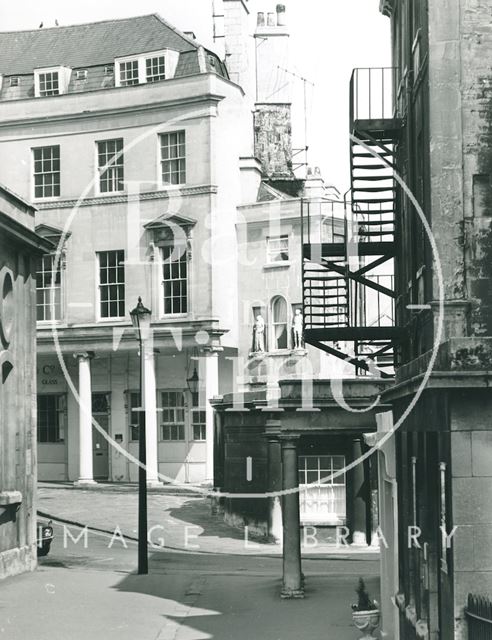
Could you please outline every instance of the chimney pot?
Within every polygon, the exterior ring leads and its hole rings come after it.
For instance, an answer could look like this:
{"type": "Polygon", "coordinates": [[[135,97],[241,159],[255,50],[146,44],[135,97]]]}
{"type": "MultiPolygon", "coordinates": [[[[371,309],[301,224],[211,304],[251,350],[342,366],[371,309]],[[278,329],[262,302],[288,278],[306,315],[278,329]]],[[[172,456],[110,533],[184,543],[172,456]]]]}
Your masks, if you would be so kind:
{"type": "Polygon", "coordinates": [[[257,26],[260,27],[265,26],[265,13],[263,12],[258,12],[257,15],[257,26]]]}
{"type": "Polygon", "coordinates": [[[273,12],[269,12],[267,15],[267,25],[270,26],[276,26],[275,15],[273,12]]]}
{"type": "Polygon", "coordinates": [[[284,4],[277,4],[276,8],[277,18],[277,25],[280,26],[286,26],[286,8],[284,4]]]}

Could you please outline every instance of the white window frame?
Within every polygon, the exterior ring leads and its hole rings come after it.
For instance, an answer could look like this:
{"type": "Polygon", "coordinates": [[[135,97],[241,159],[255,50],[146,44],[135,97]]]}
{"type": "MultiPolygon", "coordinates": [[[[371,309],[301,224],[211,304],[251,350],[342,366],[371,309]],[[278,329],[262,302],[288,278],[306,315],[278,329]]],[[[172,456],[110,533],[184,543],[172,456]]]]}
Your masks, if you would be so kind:
{"type": "MultiPolygon", "coordinates": [[[[171,242],[167,242],[159,247],[159,298],[160,318],[184,317],[188,316],[190,312],[190,268],[188,247],[183,248],[177,247],[171,242]],[[183,280],[186,284],[186,296],[178,296],[182,299],[185,299],[186,311],[176,311],[166,312],[166,297],[165,293],[166,287],[166,283],[182,282],[183,280]],[[164,257],[164,251],[169,249],[173,252],[176,251],[178,255],[178,260],[172,260],[173,263],[179,262],[185,264],[186,274],[186,278],[164,278],[164,270],[166,265],[166,261],[164,257]]],[[[172,300],[177,296],[171,296],[172,300]]]]}
{"type": "Polygon", "coordinates": [[[34,70],[34,79],[35,97],[39,98],[42,97],[54,97],[65,94],[67,93],[71,75],[71,69],[63,66],[56,66],[54,67],[40,68],[34,70]],[[48,93],[43,95],[41,91],[41,80],[42,76],[57,73],[58,90],[57,93],[48,93]]]}
{"type": "Polygon", "coordinates": [[[290,306],[285,296],[279,294],[273,297],[270,302],[269,316],[270,336],[269,344],[270,346],[269,351],[284,351],[290,349],[290,331],[291,323],[289,318],[290,306]],[[276,302],[282,300],[285,305],[286,317],[285,322],[275,322],[274,309],[276,302]],[[278,326],[285,326],[286,334],[286,347],[277,347],[277,340],[275,336],[275,328],[278,326]]]}
{"type": "MultiPolygon", "coordinates": [[[[344,455],[320,454],[315,455],[299,455],[299,461],[298,466],[301,509],[304,501],[307,499],[308,492],[315,492],[318,488],[318,499],[320,499],[320,493],[327,488],[331,487],[333,492],[332,504],[335,505],[335,494],[332,487],[343,487],[343,491],[345,498],[342,511],[338,512],[334,511],[328,512],[326,520],[321,517],[320,522],[325,522],[328,524],[345,524],[347,515],[346,509],[347,501],[347,488],[346,475],[345,471],[341,474],[329,481],[321,482],[322,479],[334,475],[334,459],[339,457],[341,464],[340,469],[345,469],[346,459],[344,455]],[[321,464],[321,458],[331,458],[330,469],[322,469],[321,464]],[[312,460],[317,459],[316,469],[307,470],[307,459],[312,460]],[[309,482],[307,471],[317,474],[317,480],[313,482],[309,482]],[[303,471],[305,482],[301,482],[301,475],[303,471]],[[304,470],[301,467],[301,461],[305,461],[304,470]]],[[[306,519],[311,522],[311,517],[306,519]]]]}
{"type": "Polygon", "coordinates": [[[128,433],[128,443],[138,443],[139,438],[133,438],[133,429],[140,429],[140,422],[134,423],[132,420],[132,413],[139,415],[139,411],[136,410],[141,408],[141,400],[137,400],[140,396],[140,391],[128,390],[127,393],[127,411],[128,433]],[[137,407],[132,407],[132,399],[135,395],[138,403],[137,407]]]}
{"type": "Polygon", "coordinates": [[[124,138],[113,138],[111,139],[97,140],[95,150],[96,156],[97,178],[97,183],[96,190],[97,194],[102,196],[109,195],[116,193],[122,193],[125,191],[124,176],[125,171],[124,162],[125,155],[124,152],[124,138]],[[106,165],[100,166],[100,159],[101,155],[100,145],[106,145],[114,142],[116,147],[121,142],[121,151],[115,151],[111,160],[107,161],[106,165]],[[121,189],[112,189],[104,191],[101,188],[101,182],[104,174],[117,174],[120,169],[122,178],[113,176],[110,182],[114,185],[122,184],[121,189]]]}
{"type": "Polygon", "coordinates": [[[38,287],[37,278],[38,274],[46,274],[50,272],[52,277],[56,260],[56,253],[44,254],[39,259],[43,270],[38,269],[39,262],[36,266],[36,322],[39,324],[51,324],[63,322],[64,314],[64,270],[63,266],[64,258],[63,253],[60,257],[56,273],[59,274],[59,285],[52,284],[48,287],[38,287]],[[50,309],[53,302],[53,297],[56,296],[56,291],[59,291],[59,317],[38,319],[37,316],[39,306],[50,309]],[[48,308],[46,304],[40,305],[38,303],[37,296],[39,291],[44,291],[43,298],[46,294],[49,299],[48,308]],[[44,269],[44,262],[46,258],[51,258],[51,270],[44,269]]]}
{"type": "Polygon", "coordinates": [[[140,72],[139,66],[140,66],[138,58],[128,58],[130,59],[119,60],[117,63],[117,73],[119,85],[118,86],[126,87],[129,86],[135,86],[141,83],[140,72]],[[122,67],[129,67],[131,64],[132,70],[131,82],[128,81],[130,77],[126,77],[127,72],[125,68],[125,78],[122,77],[122,67]],[[132,74],[135,72],[135,75],[132,74]]]}
{"type": "Polygon", "coordinates": [[[149,80],[147,76],[147,61],[158,58],[164,58],[165,81],[166,80],[174,77],[175,72],[178,62],[179,56],[179,52],[168,49],[161,50],[117,58],[114,60],[115,78],[115,87],[134,86],[141,84],[154,84],[158,80],[149,80]],[[121,77],[121,70],[120,63],[135,62],[137,62],[138,74],[138,82],[130,85],[123,84],[121,77]]]}
{"type": "MultiPolygon", "coordinates": [[[[160,132],[158,136],[158,158],[159,162],[158,169],[158,184],[164,189],[180,188],[182,186],[187,184],[188,177],[187,156],[187,137],[185,128],[184,129],[160,132]],[[164,182],[164,167],[165,163],[171,163],[178,161],[179,165],[177,170],[178,176],[178,182],[164,182]],[[178,155],[175,157],[171,157],[168,151],[168,157],[164,159],[163,154],[164,147],[162,142],[167,138],[169,142],[166,146],[169,150],[176,146],[177,154],[181,154],[180,147],[183,147],[184,151],[183,155],[178,155]],[[176,145],[170,143],[170,138],[173,134],[177,136],[176,145]],[[182,141],[178,138],[181,136],[183,137],[182,141]],[[180,167],[183,162],[184,168],[180,167]]],[[[170,170],[165,172],[172,175],[175,171],[170,170]]]]}
{"type": "Polygon", "coordinates": [[[159,391],[159,431],[159,440],[163,442],[177,442],[184,443],[187,441],[186,434],[186,393],[184,389],[164,389],[159,391]],[[163,404],[164,394],[172,394],[181,395],[182,404],[163,404]],[[164,437],[164,429],[169,428],[171,434],[173,428],[176,428],[178,434],[184,436],[177,438],[173,437],[167,438],[164,437]],[[178,419],[179,413],[182,412],[182,421],[178,419]],[[169,419],[171,416],[173,419],[169,419]]]}
{"type": "Polygon", "coordinates": [[[202,405],[200,405],[200,399],[201,395],[200,392],[194,393],[189,392],[191,400],[190,404],[191,408],[190,414],[191,432],[191,440],[194,442],[202,442],[206,441],[206,408],[202,405]],[[197,438],[195,429],[198,429],[199,435],[197,438]]]}
{"type": "Polygon", "coordinates": [[[145,81],[148,83],[152,83],[167,79],[167,73],[166,56],[165,52],[160,54],[152,55],[145,58],[145,74],[145,81]],[[162,59],[163,71],[162,73],[159,72],[160,64],[162,59]],[[157,66],[158,72],[154,74],[153,70],[155,66],[157,66]],[[149,75],[149,62],[150,64],[151,73],[149,75]]]}
{"type": "MultiPolygon", "coordinates": [[[[34,201],[59,199],[61,196],[61,147],[58,143],[51,145],[46,145],[31,148],[31,158],[32,168],[31,172],[32,180],[32,197],[34,201]],[[44,171],[44,166],[42,171],[36,173],[36,163],[40,161],[43,165],[47,160],[54,164],[53,153],[50,158],[42,158],[37,160],[35,156],[37,151],[45,150],[47,149],[58,149],[58,170],[44,171]],[[50,186],[54,191],[56,185],[58,188],[58,193],[50,195],[36,195],[36,176],[46,176],[49,175],[53,175],[53,180],[50,186]],[[58,173],[58,182],[55,181],[55,177],[58,173]]],[[[41,186],[44,192],[46,187],[46,183],[39,186],[41,186]]]]}
{"type": "Polygon", "coordinates": [[[267,264],[278,264],[287,263],[290,261],[289,244],[289,234],[282,234],[278,236],[267,236],[267,264]],[[281,257],[279,259],[275,259],[275,256],[280,256],[282,252],[282,242],[286,243],[286,257],[285,259],[281,257]],[[275,243],[279,243],[279,248],[275,248],[275,243]]]}
{"type": "MultiPolygon", "coordinates": [[[[96,252],[96,263],[97,267],[96,272],[96,276],[97,284],[96,288],[97,294],[97,322],[111,322],[125,320],[126,279],[125,258],[125,253],[124,249],[110,249],[108,250],[100,251],[96,252]],[[109,283],[101,283],[101,256],[104,254],[109,254],[112,253],[123,253],[123,282],[118,281],[109,283]],[[123,297],[118,299],[118,303],[122,302],[123,314],[118,316],[101,316],[102,307],[101,291],[103,287],[116,286],[123,286],[123,297]]],[[[110,305],[112,301],[108,300],[108,305],[110,305]]],[[[108,272],[111,267],[108,267],[108,272]]],[[[117,268],[120,265],[116,265],[117,268]]]]}

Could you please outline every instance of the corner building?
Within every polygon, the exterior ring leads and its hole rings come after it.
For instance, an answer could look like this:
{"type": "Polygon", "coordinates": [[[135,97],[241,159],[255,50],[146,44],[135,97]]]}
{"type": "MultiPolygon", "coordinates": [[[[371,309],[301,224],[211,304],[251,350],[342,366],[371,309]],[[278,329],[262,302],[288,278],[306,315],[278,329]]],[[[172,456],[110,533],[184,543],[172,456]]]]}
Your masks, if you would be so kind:
{"type": "MultiPolygon", "coordinates": [[[[24,32],[1,33],[0,148],[1,179],[37,206],[37,231],[52,245],[52,251],[37,266],[38,436],[39,479],[90,482],[95,480],[136,481],[137,469],[121,451],[109,446],[103,435],[84,420],[80,421],[77,397],[91,405],[93,418],[122,448],[136,457],[138,446],[139,366],[138,347],[128,315],[140,296],[153,315],[156,412],[147,411],[147,455],[150,483],[158,482],[157,473],[185,482],[211,481],[213,465],[212,410],[203,399],[231,389],[232,356],[237,352],[237,313],[235,209],[241,198],[240,156],[246,168],[253,151],[248,142],[251,113],[246,112],[242,88],[231,82],[221,60],[154,14],[130,19],[24,32]],[[201,390],[192,395],[186,382],[196,368],[201,390]]],[[[255,186],[245,197],[256,198],[255,186]]]]}

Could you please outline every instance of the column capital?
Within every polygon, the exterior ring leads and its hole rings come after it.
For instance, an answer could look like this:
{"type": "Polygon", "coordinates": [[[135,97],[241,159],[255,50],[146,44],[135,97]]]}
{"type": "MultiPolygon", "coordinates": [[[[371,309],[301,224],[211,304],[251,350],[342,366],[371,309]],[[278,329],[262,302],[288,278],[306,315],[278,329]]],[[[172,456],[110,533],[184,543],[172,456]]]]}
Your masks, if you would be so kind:
{"type": "Polygon", "coordinates": [[[281,432],[278,436],[279,441],[281,442],[282,448],[286,449],[290,448],[293,449],[297,448],[298,443],[300,438],[300,434],[297,434],[281,432]]]}
{"type": "Polygon", "coordinates": [[[281,431],[281,420],[275,420],[271,419],[266,421],[265,430],[265,435],[268,440],[274,440],[278,442],[281,431]]]}
{"type": "Polygon", "coordinates": [[[200,347],[199,353],[208,357],[214,356],[218,356],[219,353],[223,352],[224,348],[222,346],[218,345],[208,345],[210,346],[205,346],[201,348],[200,347]]]}
{"type": "Polygon", "coordinates": [[[90,360],[95,358],[95,352],[93,351],[87,351],[83,352],[73,353],[73,357],[79,361],[84,360],[90,360]]]}

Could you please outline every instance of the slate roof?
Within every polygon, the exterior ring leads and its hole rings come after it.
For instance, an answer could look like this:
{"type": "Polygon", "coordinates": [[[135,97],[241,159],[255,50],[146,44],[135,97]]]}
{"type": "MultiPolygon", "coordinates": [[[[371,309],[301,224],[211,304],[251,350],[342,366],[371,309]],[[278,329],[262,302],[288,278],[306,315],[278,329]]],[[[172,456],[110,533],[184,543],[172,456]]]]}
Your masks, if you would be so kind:
{"type": "MultiPolygon", "coordinates": [[[[0,32],[0,73],[6,76],[32,74],[34,69],[46,67],[63,65],[75,68],[84,68],[113,63],[115,58],[159,50],[167,48],[180,52],[188,52],[186,68],[187,74],[200,72],[197,54],[199,44],[187,37],[157,14],[76,25],[47,28],[25,31],[0,32]]],[[[218,73],[223,70],[221,63],[217,59],[219,66],[218,73]]],[[[208,56],[217,57],[208,52],[208,56]]]]}

